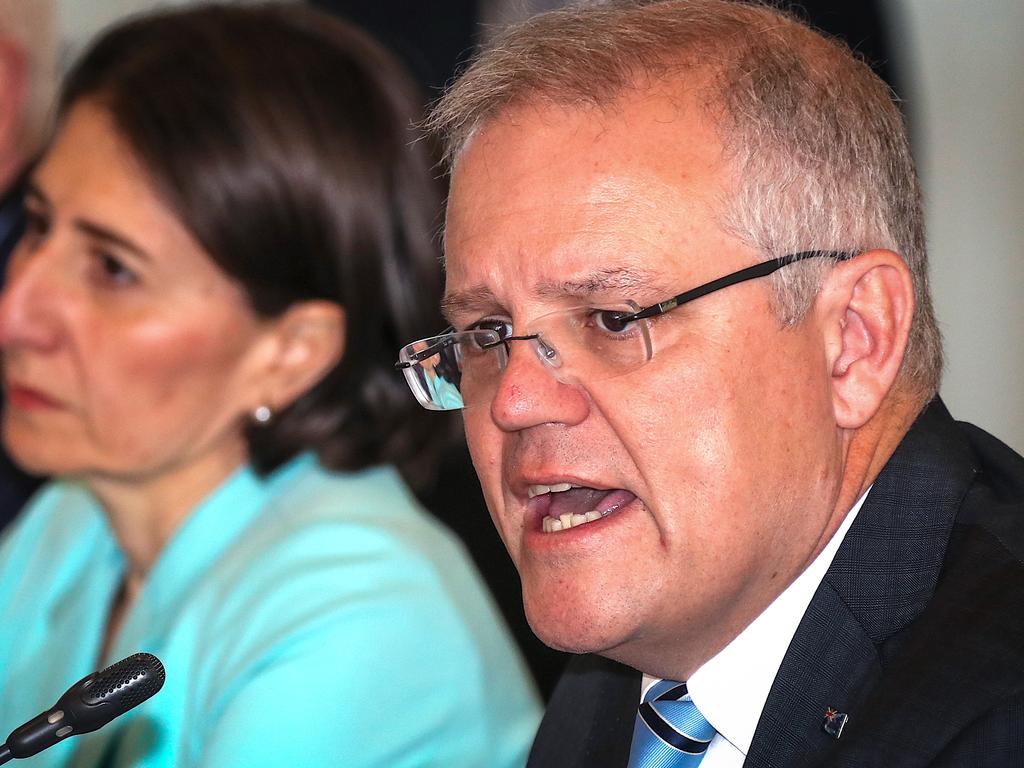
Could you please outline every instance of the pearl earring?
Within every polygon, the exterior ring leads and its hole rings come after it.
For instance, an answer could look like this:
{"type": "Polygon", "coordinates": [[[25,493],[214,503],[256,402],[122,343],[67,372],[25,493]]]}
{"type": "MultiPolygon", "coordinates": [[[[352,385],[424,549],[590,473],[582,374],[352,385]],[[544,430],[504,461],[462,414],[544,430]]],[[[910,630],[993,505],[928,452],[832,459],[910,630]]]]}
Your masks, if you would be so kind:
{"type": "Polygon", "coordinates": [[[255,422],[260,425],[266,425],[271,419],[273,414],[271,408],[266,405],[257,406],[252,413],[252,417],[255,422]]]}

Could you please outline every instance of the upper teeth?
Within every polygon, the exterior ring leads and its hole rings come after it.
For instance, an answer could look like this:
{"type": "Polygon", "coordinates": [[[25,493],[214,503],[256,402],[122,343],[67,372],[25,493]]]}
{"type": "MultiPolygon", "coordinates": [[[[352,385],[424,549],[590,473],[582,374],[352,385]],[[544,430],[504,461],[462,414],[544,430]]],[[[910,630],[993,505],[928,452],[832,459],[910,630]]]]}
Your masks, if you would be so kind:
{"type": "Polygon", "coordinates": [[[532,485],[528,487],[528,496],[531,498],[548,493],[552,493],[563,492],[571,489],[581,487],[565,482],[549,485],[532,485]]]}

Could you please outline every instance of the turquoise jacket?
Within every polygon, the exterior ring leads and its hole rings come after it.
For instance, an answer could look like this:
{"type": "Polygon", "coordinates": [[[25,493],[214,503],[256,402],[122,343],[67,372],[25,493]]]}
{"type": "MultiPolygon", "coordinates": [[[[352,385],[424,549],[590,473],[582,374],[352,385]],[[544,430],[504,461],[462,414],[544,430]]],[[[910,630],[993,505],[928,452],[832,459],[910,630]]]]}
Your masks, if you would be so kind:
{"type": "Polygon", "coordinates": [[[307,454],[263,479],[247,468],[238,471],[192,512],[163,551],[104,659],[100,655],[105,619],[123,575],[124,558],[96,501],[81,488],[60,481],[44,488],[0,542],[0,727],[5,733],[51,706],[70,684],[96,669],[140,650],[156,654],[166,666],[166,684],[156,696],[99,731],[67,740],[19,764],[27,768],[172,767],[343,766],[347,768],[421,766],[509,768],[523,764],[539,718],[539,706],[520,657],[460,544],[422,510],[392,469],[379,467],[353,474],[329,473],[307,454]]]}

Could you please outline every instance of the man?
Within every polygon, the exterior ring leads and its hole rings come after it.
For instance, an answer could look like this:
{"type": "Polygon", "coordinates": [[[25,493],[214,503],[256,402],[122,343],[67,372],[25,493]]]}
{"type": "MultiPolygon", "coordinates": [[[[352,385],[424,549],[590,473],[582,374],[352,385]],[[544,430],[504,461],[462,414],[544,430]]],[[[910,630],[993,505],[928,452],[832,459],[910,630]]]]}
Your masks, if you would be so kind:
{"type": "Polygon", "coordinates": [[[554,694],[530,757],[533,766],[1008,766],[1024,764],[1024,460],[981,430],[954,422],[937,398],[942,349],[929,298],[919,193],[902,122],[885,86],[845,49],[770,8],[716,0],[668,1],[659,3],[611,3],[541,16],[495,42],[458,81],[434,111],[433,125],[447,140],[452,185],[447,214],[445,311],[455,331],[406,346],[399,360],[421,402],[435,408],[421,376],[444,370],[462,394],[467,441],[494,521],[520,573],[527,616],[537,635],[554,647],[579,653],[554,694]]]}

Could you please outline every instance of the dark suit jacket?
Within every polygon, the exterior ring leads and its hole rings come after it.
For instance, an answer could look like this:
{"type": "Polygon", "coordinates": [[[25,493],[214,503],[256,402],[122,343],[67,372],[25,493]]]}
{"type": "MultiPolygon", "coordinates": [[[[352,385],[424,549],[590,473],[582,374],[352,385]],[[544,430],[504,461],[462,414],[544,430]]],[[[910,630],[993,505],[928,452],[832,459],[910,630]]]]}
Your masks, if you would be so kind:
{"type": "MultiPolygon", "coordinates": [[[[748,768],[909,768],[920,766],[995,768],[1024,765],[1024,459],[980,429],[955,422],[937,399],[917,420],[877,479],[802,620],[772,686],[744,765],[748,768]],[[824,714],[829,707],[849,715],[839,740],[824,732],[824,714]]],[[[583,656],[573,661],[554,694],[531,753],[529,766],[619,768],[626,765],[641,679],[639,672],[595,656],[583,656]]]]}

